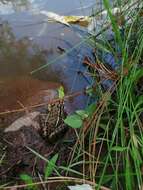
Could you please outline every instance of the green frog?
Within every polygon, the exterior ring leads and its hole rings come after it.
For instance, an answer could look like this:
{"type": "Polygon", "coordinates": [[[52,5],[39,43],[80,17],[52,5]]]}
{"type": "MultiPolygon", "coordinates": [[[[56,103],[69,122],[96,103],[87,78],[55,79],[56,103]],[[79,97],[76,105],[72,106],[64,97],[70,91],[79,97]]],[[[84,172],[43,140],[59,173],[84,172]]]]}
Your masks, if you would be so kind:
{"type": "Polygon", "coordinates": [[[59,139],[64,135],[68,128],[66,124],[65,125],[64,120],[67,115],[65,111],[64,101],[62,100],[58,100],[60,101],[57,101],[47,105],[47,110],[40,114],[39,120],[40,128],[40,132],[41,136],[49,142],[53,143],[59,139]]]}

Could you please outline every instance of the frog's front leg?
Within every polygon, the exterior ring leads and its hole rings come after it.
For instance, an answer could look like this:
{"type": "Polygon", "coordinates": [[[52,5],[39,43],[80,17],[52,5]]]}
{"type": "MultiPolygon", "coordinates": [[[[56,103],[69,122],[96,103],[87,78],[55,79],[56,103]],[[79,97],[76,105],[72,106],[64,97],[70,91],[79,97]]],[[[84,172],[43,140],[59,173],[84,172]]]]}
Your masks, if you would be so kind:
{"type": "Polygon", "coordinates": [[[55,142],[61,140],[67,131],[68,130],[68,126],[64,123],[63,123],[57,127],[48,137],[47,139],[50,143],[54,143],[55,142]]]}

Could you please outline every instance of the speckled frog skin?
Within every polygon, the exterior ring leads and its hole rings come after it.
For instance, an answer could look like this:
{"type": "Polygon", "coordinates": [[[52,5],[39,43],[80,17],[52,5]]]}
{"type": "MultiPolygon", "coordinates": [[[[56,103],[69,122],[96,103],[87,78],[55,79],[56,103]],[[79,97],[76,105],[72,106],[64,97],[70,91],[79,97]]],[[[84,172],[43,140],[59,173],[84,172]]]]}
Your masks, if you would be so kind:
{"type": "Polygon", "coordinates": [[[40,133],[43,138],[52,143],[53,143],[61,139],[67,130],[68,128],[66,124],[65,125],[64,120],[67,115],[64,108],[64,101],[62,100],[60,100],[58,101],[47,105],[47,108],[45,112],[40,114],[39,120],[40,128],[40,133]]]}

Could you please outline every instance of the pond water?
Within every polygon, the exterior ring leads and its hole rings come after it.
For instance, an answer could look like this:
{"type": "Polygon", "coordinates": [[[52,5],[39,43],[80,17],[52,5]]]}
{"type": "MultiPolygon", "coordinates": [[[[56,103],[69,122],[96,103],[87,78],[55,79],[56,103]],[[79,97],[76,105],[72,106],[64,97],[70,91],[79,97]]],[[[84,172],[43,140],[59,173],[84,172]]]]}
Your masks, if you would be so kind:
{"type": "MultiPolygon", "coordinates": [[[[32,96],[37,93],[37,89],[41,90],[41,87],[35,87],[35,81],[40,79],[40,86],[43,80],[45,89],[52,85],[54,90],[57,84],[64,86],[67,94],[83,90],[88,85],[92,78],[88,77],[86,78],[78,74],[78,71],[83,72],[87,70],[82,64],[81,60],[89,51],[86,46],[83,52],[84,45],[70,52],[63,56],[61,50],[68,51],[83,39],[71,28],[55,23],[48,23],[47,18],[39,13],[40,10],[50,11],[64,15],[89,15],[95,2],[94,0],[74,0],[70,1],[64,0],[57,1],[57,0],[8,0],[1,0],[0,3],[0,90],[4,92],[0,97],[0,103],[5,110],[12,109],[14,103],[10,103],[16,97],[18,101],[26,102],[28,96],[24,96],[21,101],[17,98],[21,95],[17,93],[22,89],[24,94],[28,94],[32,96]],[[31,74],[31,72],[47,63],[49,65],[41,70],[31,74]],[[28,84],[28,79],[30,79],[30,88],[25,87],[24,78],[28,84]],[[5,107],[4,102],[8,103],[5,105],[11,105],[11,107],[5,107]],[[19,81],[17,84],[15,79],[19,81]],[[46,80],[47,85],[44,84],[46,80]]],[[[87,97],[83,95],[70,100],[70,111],[84,107],[87,102],[87,97]]]]}

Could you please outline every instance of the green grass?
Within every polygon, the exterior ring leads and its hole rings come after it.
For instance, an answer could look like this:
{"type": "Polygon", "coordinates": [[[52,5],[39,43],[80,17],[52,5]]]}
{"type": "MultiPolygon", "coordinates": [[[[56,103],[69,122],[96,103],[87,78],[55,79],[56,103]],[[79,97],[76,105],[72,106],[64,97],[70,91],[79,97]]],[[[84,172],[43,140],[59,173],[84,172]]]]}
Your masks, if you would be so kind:
{"type": "MultiPolygon", "coordinates": [[[[124,25],[125,31],[124,37],[121,36],[119,27],[114,17],[108,0],[104,0],[104,4],[109,16],[114,33],[116,42],[120,48],[122,57],[122,62],[121,69],[118,74],[119,75],[119,79],[115,87],[114,92],[104,93],[103,94],[100,100],[99,105],[93,114],[93,118],[89,125],[88,132],[83,134],[83,129],[78,139],[80,139],[80,143],[75,146],[73,158],[70,162],[75,162],[82,159],[84,162],[82,168],[83,178],[89,179],[93,182],[98,184],[98,189],[103,185],[112,189],[140,189],[142,186],[142,168],[143,160],[142,162],[143,154],[142,150],[143,144],[143,137],[142,121],[140,116],[143,110],[143,97],[142,92],[140,95],[136,95],[136,90],[137,84],[143,75],[143,71],[141,67],[143,52],[143,27],[141,13],[140,9],[134,11],[134,16],[130,24],[127,23],[124,25]],[[125,68],[128,71],[125,75],[125,68]]],[[[104,49],[108,49],[113,54],[118,56],[118,52],[109,47],[109,42],[103,44],[105,45],[104,49]]]]}

